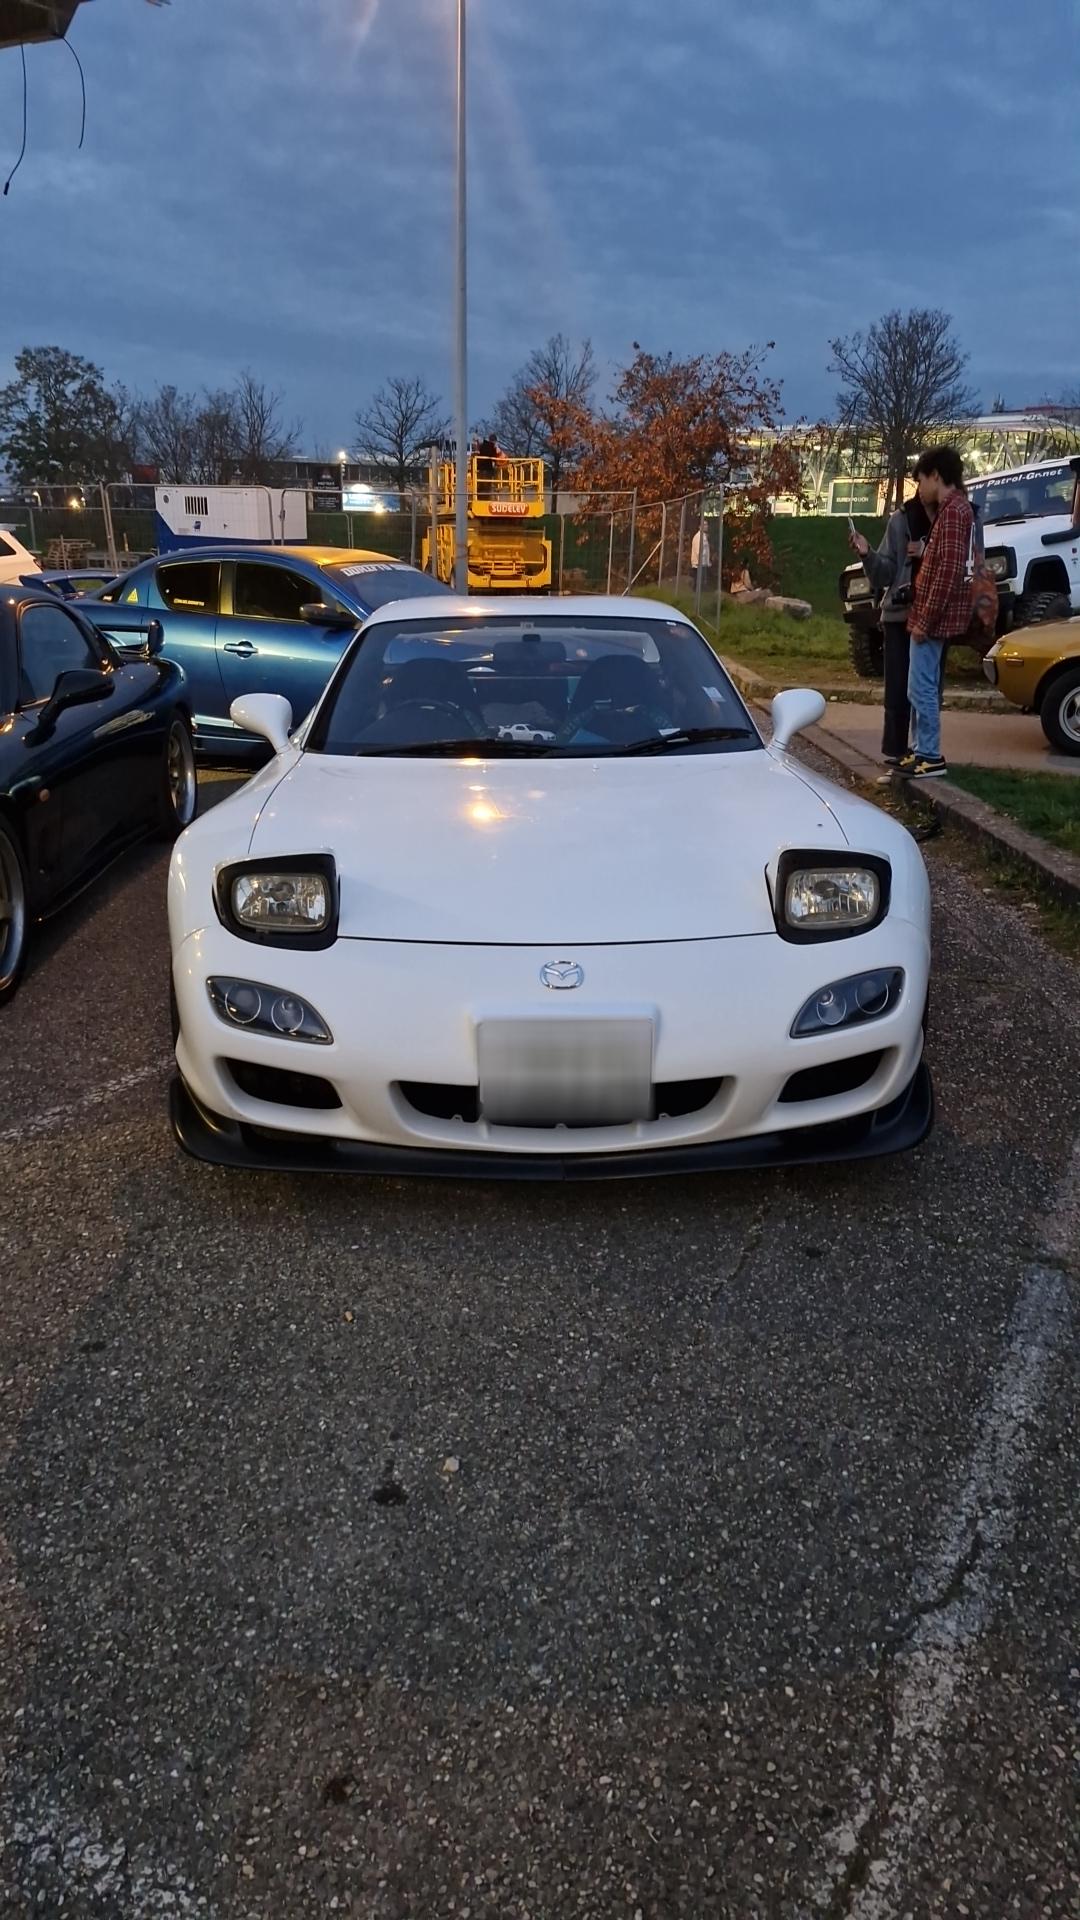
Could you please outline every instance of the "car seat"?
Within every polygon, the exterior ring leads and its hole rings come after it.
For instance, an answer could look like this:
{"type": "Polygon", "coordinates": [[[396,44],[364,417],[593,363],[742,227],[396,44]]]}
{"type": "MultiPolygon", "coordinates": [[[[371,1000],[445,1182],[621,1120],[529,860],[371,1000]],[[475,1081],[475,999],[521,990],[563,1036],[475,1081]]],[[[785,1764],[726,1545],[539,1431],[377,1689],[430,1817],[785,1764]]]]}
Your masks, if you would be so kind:
{"type": "Polygon", "coordinates": [[[449,705],[461,709],[478,725],[483,725],[483,715],[476,689],[465,667],[459,662],[443,659],[418,659],[405,662],[392,669],[389,679],[383,683],[383,707],[387,714],[407,705],[449,705]]]}
{"type": "Polygon", "coordinates": [[[653,710],[665,703],[664,683],[658,670],[636,657],[610,655],[592,663],[582,675],[569,705],[568,724],[577,721],[592,708],[603,705],[615,710],[645,706],[653,710]]]}

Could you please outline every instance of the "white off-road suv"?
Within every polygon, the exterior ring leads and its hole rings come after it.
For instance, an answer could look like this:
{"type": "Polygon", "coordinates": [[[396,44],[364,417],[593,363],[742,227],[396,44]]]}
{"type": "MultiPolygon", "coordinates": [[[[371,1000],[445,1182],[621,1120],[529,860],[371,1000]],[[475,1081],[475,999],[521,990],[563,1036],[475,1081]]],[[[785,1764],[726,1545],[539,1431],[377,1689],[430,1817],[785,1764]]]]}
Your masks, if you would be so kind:
{"type": "Polygon", "coordinates": [[[1066,456],[987,476],[968,485],[969,497],[978,510],[988,565],[998,583],[1000,611],[999,632],[1080,613],[1080,456],[1066,456]]]}

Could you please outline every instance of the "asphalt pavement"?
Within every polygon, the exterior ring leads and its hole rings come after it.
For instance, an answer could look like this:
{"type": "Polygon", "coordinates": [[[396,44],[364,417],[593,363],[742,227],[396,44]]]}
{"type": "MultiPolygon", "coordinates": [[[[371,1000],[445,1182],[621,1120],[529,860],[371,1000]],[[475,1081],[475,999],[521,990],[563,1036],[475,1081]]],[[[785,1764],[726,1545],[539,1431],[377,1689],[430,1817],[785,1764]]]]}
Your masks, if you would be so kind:
{"type": "Polygon", "coordinates": [[[163,853],[145,850],[46,934],[18,1000],[1,1015],[0,1138],[0,1910],[26,1915],[298,1920],[338,1913],[373,1920],[683,1920],[1076,1919],[1080,1912],[1076,1273],[1080,1250],[1080,998],[1075,964],[1046,945],[1036,923],[930,845],[937,951],[930,1050],[940,1107],[936,1132],[914,1155],[856,1168],[552,1190],[231,1174],[185,1161],[171,1141],[163,1100],[169,1055],[163,853]]]}

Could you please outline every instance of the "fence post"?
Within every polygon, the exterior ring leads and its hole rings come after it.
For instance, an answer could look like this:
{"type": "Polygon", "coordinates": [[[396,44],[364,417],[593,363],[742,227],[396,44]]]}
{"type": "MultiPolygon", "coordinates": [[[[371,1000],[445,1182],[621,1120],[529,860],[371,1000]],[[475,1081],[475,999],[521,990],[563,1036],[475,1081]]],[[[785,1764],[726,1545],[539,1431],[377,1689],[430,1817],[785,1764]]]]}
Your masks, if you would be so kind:
{"type": "Polygon", "coordinates": [[[719,634],[719,629],[722,605],[722,571],[725,493],[722,485],[719,490],[719,503],[717,519],[717,582],[716,627],[719,634]]]}
{"type": "Polygon", "coordinates": [[[633,568],[635,543],[638,491],[635,486],[632,495],[630,513],[629,548],[627,574],[627,594],[632,590],[633,582],[633,568]]]}
{"type": "Polygon", "coordinates": [[[615,511],[614,505],[611,510],[609,536],[609,548],[606,593],[611,596],[614,550],[615,511]]]}
{"type": "Polygon", "coordinates": [[[105,482],[99,483],[102,505],[103,519],[108,562],[111,567],[118,572],[118,560],[108,487],[105,482]]]}
{"type": "Polygon", "coordinates": [[[564,588],[564,567],[566,516],[563,512],[559,517],[559,554],[558,587],[559,594],[562,595],[564,588]]]}
{"type": "Polygon", "coordinates": [[[685,528],[687,501],[685,496],[680,504],[680,515],[676,566],[675,589],[676,596],[680,590],[682,563],[685,538],[685,528]]]}
{"type": "Polygon", "coordinates": [[[410,560],[410,565],[416,567],[417,553],[417,534],[418,504],[416,492],[414,487],[411,496],[410,560]]]}
{"type": "Polygon", "coordinates": [[[700,497],[698,536],[698,557],[695,581],[695,612],[700,614],[701,608],[704,571],[706,535],[705,520],[705,495],[703,491],[700,497]]]}
{"type": "Polygon", "coordinates": [[[433,578],[439,578],[438,535],[438,449],[433,445],[430,450],[429,480],[430,544],[430,570],[433,578]]]}
{"type": "Polygon", "coordinates": [[[659,548],[658,571],[658,585],[662,587],[666,538],[667,516],[667,502],[663,502],[661,506],[661,530],[659,548]]]}

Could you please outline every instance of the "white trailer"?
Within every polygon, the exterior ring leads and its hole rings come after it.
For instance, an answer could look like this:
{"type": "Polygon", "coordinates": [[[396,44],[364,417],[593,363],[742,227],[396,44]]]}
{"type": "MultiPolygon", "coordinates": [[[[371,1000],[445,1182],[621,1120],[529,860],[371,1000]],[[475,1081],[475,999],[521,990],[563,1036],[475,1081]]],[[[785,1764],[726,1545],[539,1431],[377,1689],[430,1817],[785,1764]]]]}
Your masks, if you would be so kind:
{"type": "Polygon", "coordinates": [[[155,487],[155,514],[158,551],[164,552],[210,544],[259,543],[303,543],[308,539],[306,492],[263,487],[204,487],[193,485],[155,487]]]}

